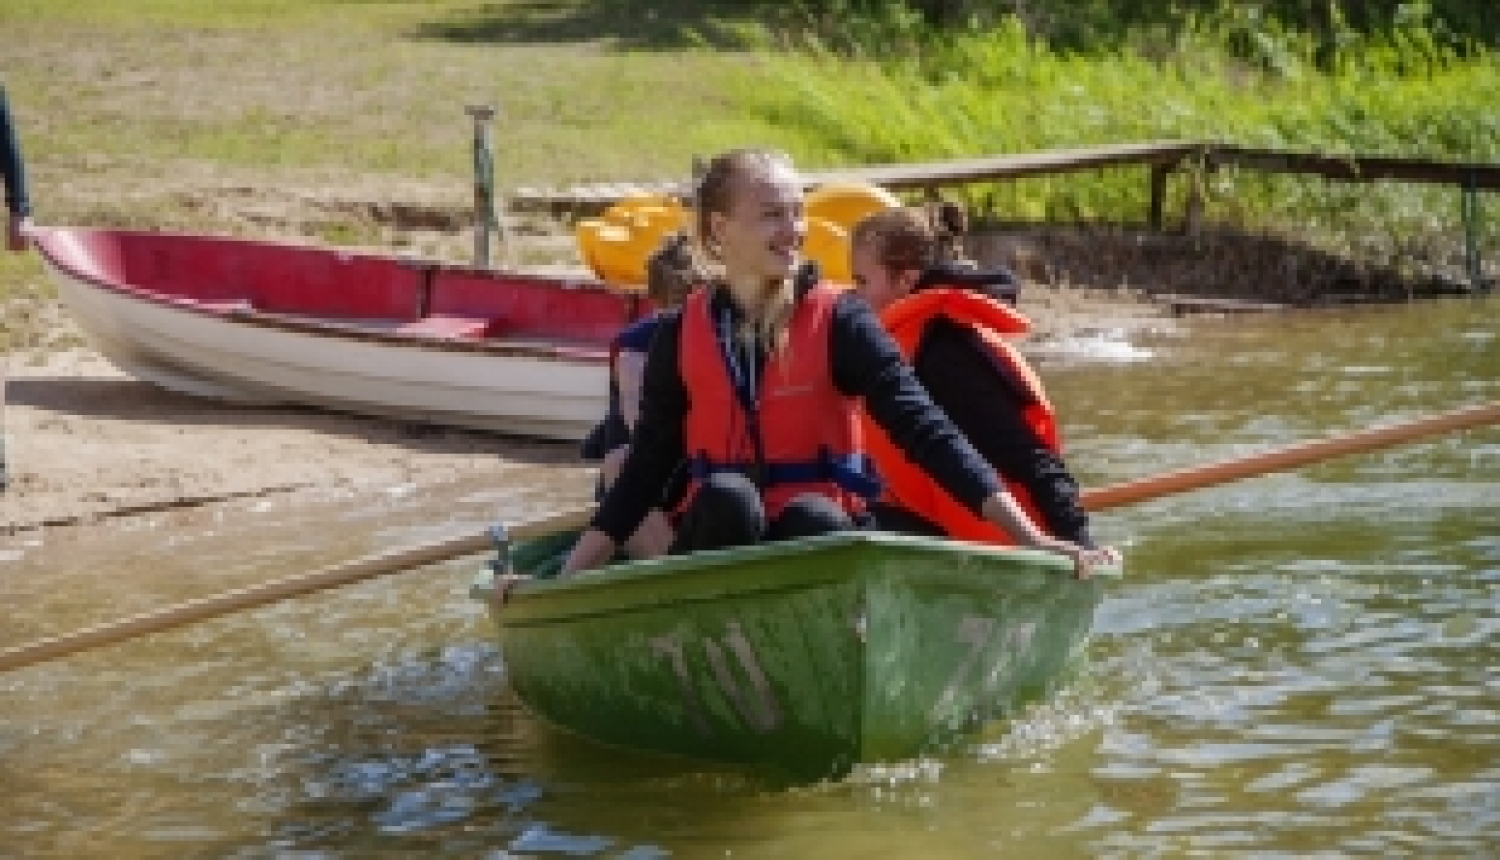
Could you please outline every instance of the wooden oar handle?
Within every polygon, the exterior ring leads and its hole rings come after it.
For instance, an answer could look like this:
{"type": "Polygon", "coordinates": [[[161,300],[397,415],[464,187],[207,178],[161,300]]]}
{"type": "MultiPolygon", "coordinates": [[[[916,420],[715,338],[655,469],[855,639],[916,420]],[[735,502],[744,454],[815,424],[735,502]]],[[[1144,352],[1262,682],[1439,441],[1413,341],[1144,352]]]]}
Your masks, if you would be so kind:
{"type": "Polygon", "coordinates": [[[1084,492],[1083,504],[1088,511],[1098,511],[1277,471],[1290,469],[1320,461],[1390,446],[1426,437],[1500,422],[1500,401],[1457,410],[1417,420],[1385,426],[1273,450],[1245,457],[1173,472],[1084,492]]]}
{"type": "MultiPolygon", "coordinates": [[[[0,651],[0,671],[9,670],[248,609],[466,555],[484,552],[492,546],[488,530],[366,557],[306,574],[295,575],[205,598],[190,601],[67,634],[0,651]]],[[[526,539],[585,526],[593,510],[578,508],[543,520],[520,524],[509,531],[512,539],[526,539]]]]}

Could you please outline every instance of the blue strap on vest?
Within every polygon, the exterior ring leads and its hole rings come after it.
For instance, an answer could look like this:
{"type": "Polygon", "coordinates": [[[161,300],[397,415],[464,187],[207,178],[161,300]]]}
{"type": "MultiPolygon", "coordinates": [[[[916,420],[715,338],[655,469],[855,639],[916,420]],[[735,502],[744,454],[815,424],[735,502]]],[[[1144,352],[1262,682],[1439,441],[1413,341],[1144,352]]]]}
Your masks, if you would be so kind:
{"type": "Polygon", "coordinates": [[[714,474],[732,472],[747,475],[763,489],[773,485],[831,483],[852,494],[873,501],[881,496],[883,485],[874,468],[873,461],[862,452],[836,457],[824,449],[817,460],[794,462],[779,461],[759,465],[747,462],[715,462],[701,451],[688,459],[689,476],[695,481],[701,482],[714,474]]]}

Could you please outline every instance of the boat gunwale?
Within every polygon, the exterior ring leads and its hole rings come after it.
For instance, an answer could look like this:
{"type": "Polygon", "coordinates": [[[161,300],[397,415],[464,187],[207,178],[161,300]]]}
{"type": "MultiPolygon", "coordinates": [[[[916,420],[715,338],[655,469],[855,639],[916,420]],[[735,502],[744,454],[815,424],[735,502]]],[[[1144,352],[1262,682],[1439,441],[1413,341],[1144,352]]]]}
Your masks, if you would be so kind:
{"type": "MultiPolygon", "coordinates": [[[[250,307],[211,307],[205,303],[94,276],[62,261],[47,242],[55,236],[90,233],[124,236],[141,236],[226,241],[249,245],[263,245],[403,264],[402,260],[369,252],[346,251],[327,246],[247,239],[234,236],[59,226],[36,227],[33,244],[48,267],[74,281],[123,298],[220,321],[309,335],[361,341],[402,348],[478,354],[489,356],[518,357],[591,365],[607,362],[609,346],[573,345],[560,339],[554,344],[505,343],[505,339],[464,339],[428,333],[382,330],[360,322],[261,311],[250,307]]],[[[564,290],[607,293],[635,302],[641,298],[635,291],[620,289],[598,281],[556,279],[534,274],[504,272],[416,259],[411,264],[432,271],[471,272],[507,275],[564,290]]]]}
{"type": "MultiPolygon", "coordinates": [[[[776,559],[847,550],[866,552],[895,548],[923,550],[970,559],[976,556],[1025,567],[1028,571],[1072,578],[1073,564],[1068,560],[1052,552],[936,538],[870,531],[847,531],[797,540],[766,543],[616,564],[588,575],[528,582],[516,587],[503,607],[492,606],[502,626],[517,628],[545,626],[585,618],[655,609],[662,606],[716,600],[732,594],[764,594],[843,582],[862,573],[861,567],[824,566],[819,576],[809,578],[798,565],[775,565],[776,559]],[[647,590],[642,598],[621,600],[607,611],[588,606],[569,609],[581,597],[598,591],[647,590]],[[759,576],[749,584],[733,576],[745,563],[754,563],[772,573],[759,576]],[[680,581],[690,582],[695,592],[687,595],[661,586],[680,581]]],[[[940,570],[918,574],[925,583],[974,583],[973,576],[946,574],[940,570]]],[[[485,570],[476,578],[474,596],[484,600],[494,573],[485,570]]],[[[1124,574],[1118,566],[1094,568],[1094,577],[1118,578],[1124,574]]]]}
{"type": "MultiPolygon", "coordinates": [[[[665,603],[677,608],[701,604],[711,604],[723,599],[727,594],[721,593],[690,596],[680,596],[659,602],[636,602],[603,609],[595,608],[566,613],[550,612],[543,617],[535,617],[528,619],[513,619],[502,616],[503,625],[515,629],[530,629],[543,628],[562,622],[569,623],[609,617],[616,618],[631,614],[658,611],[665,603]]],[[[753,594],[759,597],[795,592],[818,586],[835,584],[847,578],[848,574],[836,576],[783,583],[770,587],[758,587],[747,590],[735,590],[736,594],[753,594]]]]}

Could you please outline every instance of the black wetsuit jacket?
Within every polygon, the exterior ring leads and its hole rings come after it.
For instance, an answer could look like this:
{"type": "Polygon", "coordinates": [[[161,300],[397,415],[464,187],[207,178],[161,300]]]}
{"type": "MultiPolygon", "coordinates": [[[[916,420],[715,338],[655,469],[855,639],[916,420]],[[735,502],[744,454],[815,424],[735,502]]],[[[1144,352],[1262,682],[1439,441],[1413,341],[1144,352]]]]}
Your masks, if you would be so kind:
{"type": "MultiPolygon", "coordinates": [[[[925,330],[914,355],[915,376],[988,464],[1007,480],[1027,489],[1050,534],[1089,547],[1094,545],[1088,531],[1088,517],[1081,504],[1079,487],[1061,458],[1042,441],[1024,419],[1023,408],[1032,401],[1027,387],[1009,368],[995,361],[974,331],[946,319],[937,319],[925,330]]],[[[1014,305],[1018,289],[1014,276],[1006,270],[980,271],[957,267],[939,267],[925,271],[913,290],[935,287],[958,287],[972,290],[1014,305]]]]}

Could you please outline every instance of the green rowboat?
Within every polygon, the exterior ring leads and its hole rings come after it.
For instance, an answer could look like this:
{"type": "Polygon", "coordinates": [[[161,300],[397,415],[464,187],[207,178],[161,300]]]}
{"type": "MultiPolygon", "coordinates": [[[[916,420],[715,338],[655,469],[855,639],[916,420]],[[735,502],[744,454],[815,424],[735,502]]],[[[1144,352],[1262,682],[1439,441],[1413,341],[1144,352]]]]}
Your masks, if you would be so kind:
{"type": "MultiPolygon", "coordinates": [[[[875,532],[848,533],[621,564],[571,579],[539,579],[516,588],[503,608],[493,602],[493,573],[482,574],[473,591],[491,606],[510,683],[526,706],[549,723],[606,744],[776,770],[799,780],[844,776],[855,764],[908,759],[940,748],[976,724],[1046,695],[1086,643],[1102,587],[1099,579],[1075,581],[1069,561],[1053,554],[875,532]]],[[[555,549],[572,545],[568,534],[552,545],[518,545],[521,571],[543,576],[556,569],[555,549]]]]}

